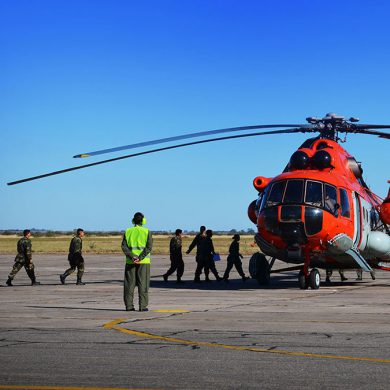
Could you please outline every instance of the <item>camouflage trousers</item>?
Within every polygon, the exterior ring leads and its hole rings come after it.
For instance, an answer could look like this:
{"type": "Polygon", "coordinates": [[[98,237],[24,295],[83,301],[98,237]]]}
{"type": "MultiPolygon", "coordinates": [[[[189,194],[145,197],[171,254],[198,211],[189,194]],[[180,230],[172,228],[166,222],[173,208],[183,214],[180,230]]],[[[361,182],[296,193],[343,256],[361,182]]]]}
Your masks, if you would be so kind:
{"type": "Polygon", "coordinates": [[[65,271],[63,275],[66,277],[73,273],[76,269],[77,267],[77,278],[80,279],[81,279],[84,272],[84,261],[80,262],[76,265],[75,264],[71,264],[70,268],[65,271]]]}
{"type": "Polygon", "coordinates": [[[12,269],[9,275],[9,280],[13,280],[15,276],[20,270],[20,269],[24,267],[25,269],[27,274],[31,280],[35,280],[34,265],[32,261],[28,262],[25,261],[25,259],[16,258],[12,269]]]}

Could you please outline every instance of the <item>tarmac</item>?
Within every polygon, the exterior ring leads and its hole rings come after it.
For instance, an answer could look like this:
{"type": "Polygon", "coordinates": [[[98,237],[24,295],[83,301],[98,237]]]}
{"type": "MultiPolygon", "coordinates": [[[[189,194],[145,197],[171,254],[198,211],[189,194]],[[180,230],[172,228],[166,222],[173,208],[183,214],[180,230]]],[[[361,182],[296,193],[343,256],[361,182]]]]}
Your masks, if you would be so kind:
{"type": "MultiPolygon", "coordinates": [[[[185,256],[184,284],[177,284],[173,275],[165,283],[161,276],[169,266],[169,258],[165,256],[152,256],[149,312],[125,312],[123,301],[123,281],[124,261],[121,255],[86,255],[85,286],[75,286],[76,274],[69,275],[65,285],[60,285],[59,276],[67,267],[66,255],[35,255],[33,259],[41,286],[32,286],[23,268],[14,279],[14,287],[6,287],[5,282],[13,263],[13,255],[0,255],[0,389],[90,390],[95,389],[278,389],[388,389],[390,380],[390,274],[378,271],[376,280],[372,281],[369,274],[363,273],[363,281],[355,281],[355,271],[346,272],[349,281],[342,282],[335,271],[330,285],[322,284],[319,290],[299,290],[296,271],[271,276],[271,286],[261,288],[255,280],[242,281],[233,268],[229,282],[193,283],[195,261],[193,256],[185,256]]],[[[224,257],[216,266],[222,275],[227,262],[224,257]]],[[[249,257],[245,257],[243,263],[247,273],[249,257]]],[[[277,262],[276,266],[282,268],[286,264],[277,262]]],[[[322,281],[326,274],[321,270],[322,281]]]]}

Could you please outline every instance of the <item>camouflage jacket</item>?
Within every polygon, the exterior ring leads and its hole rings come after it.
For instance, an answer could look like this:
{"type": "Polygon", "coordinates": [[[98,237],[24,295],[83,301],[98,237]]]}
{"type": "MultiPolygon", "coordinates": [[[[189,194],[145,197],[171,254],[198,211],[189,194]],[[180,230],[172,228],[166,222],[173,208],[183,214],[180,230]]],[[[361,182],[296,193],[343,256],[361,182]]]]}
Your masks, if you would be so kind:
{"type": "Polygon", "coordinates": [[[32,245],[31,240],[25,237],[23,237],[18,241],[17,246],[17,253],[15,261],[16,260],[22,260],[30,262],[32,259],[32,245]]]}
{"type": "Polygon", "coordinates": [[[175,235],[170,241],[170,254],[175,256],[176,255],[181,255],[182,253],[182,238],[178,236],[175,235]]]}
{"type": "Polygon", "coordinates": [[[82,255],[82,241],[81,237],[77,236],[73,237],[70,243],[69,252],[69,256],[67,257],[73,257],[76,253],[80,253],[78,254],[82,255]]]}

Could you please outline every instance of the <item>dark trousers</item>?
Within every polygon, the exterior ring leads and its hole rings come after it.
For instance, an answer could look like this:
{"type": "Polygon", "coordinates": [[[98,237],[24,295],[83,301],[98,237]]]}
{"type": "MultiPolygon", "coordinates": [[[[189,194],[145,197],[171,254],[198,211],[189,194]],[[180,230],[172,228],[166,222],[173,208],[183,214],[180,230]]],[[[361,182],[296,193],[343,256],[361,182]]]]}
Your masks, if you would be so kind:
{"type": "Polygon", "coordinates": [[[181,255],[170,255],[171,265],[165,275],[168,276],[172,274],[176,271],[177,271],[177,278],[179,279],[183,276],[184,270],[184,263],[183,259],[181,255]]]}
{"type": "Polygon", "coordinates": [[[202,273],[203,268],[207,279],[209,273],[207,267],[207,274],[206,272],[207,262],[204,256],[197,254],[196,258],[197,266],[195,272],[195,280],[200,280],[200,276],[202,273]]]}
{"type": "Polygon", "coordinates": [[[233,267],[234,265],[238,273],[241,277],[244,277],[245,275],[242,267],[242,263],[240,259],[234,259],[233,261],[229,261],[228,260],[227,265],[223,278],[227,280],[229,277],[230,272],[233,267]]]}
{"type": "Polygon", "coordinates": [[[209,278],[209,272],[211,271],[218,280],[219,278],[218,271],[216,270],[215,263],[211,256],[197,256],[197,267],[195,273],[195,280],[199,280],[203,269],[204,269],[205,276],[207,281],[209,278]]]}
{"type": "Polygon", "coordinates": [[[127,309],[131,309],[135,307],[133,303],[135,286],[139,287],[138,288],[139,302],[139,310],[146,309],[148,305],[148,294],[150,279],[150,264],[126,264],[125,270],[124,281],[124,302],[127,309]]]}

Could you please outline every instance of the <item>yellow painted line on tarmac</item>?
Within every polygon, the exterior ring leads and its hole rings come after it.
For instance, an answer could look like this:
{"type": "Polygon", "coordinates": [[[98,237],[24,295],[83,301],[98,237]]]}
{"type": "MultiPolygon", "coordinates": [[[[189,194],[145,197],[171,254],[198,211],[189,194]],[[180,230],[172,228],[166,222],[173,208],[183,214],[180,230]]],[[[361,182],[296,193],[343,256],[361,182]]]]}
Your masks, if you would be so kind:
{"type": "Polygon", "coordinates": [[[222,348],[230,350],[244,351],[248,351],[260,353],[265,353],[299,357],[340,360],[353,361],[361,361],[390,364],[390,359],[386,359],[365,357],[359,357],[308,353],[304,352],[273,349],[256,348],[254,347],[239,346],[199,341],[194,341],[153,334],[120,327],[119,324],[128,320],[126,319],[117,319],[105,324],[103,327],[106,329],[112,329],[120,332],[147,339],[158,340],[185,345],[210,347],[213,348],[222,348]]]}
{"type": "Polygon", "coordinates": [[[139,388],[120,388],[98,387],[78,387],[56,386],[35,386],[13,385],[0,385],[0,389],[19,390],[25,389],[26,390],[155,390],[157,389],[139,388]]]}

